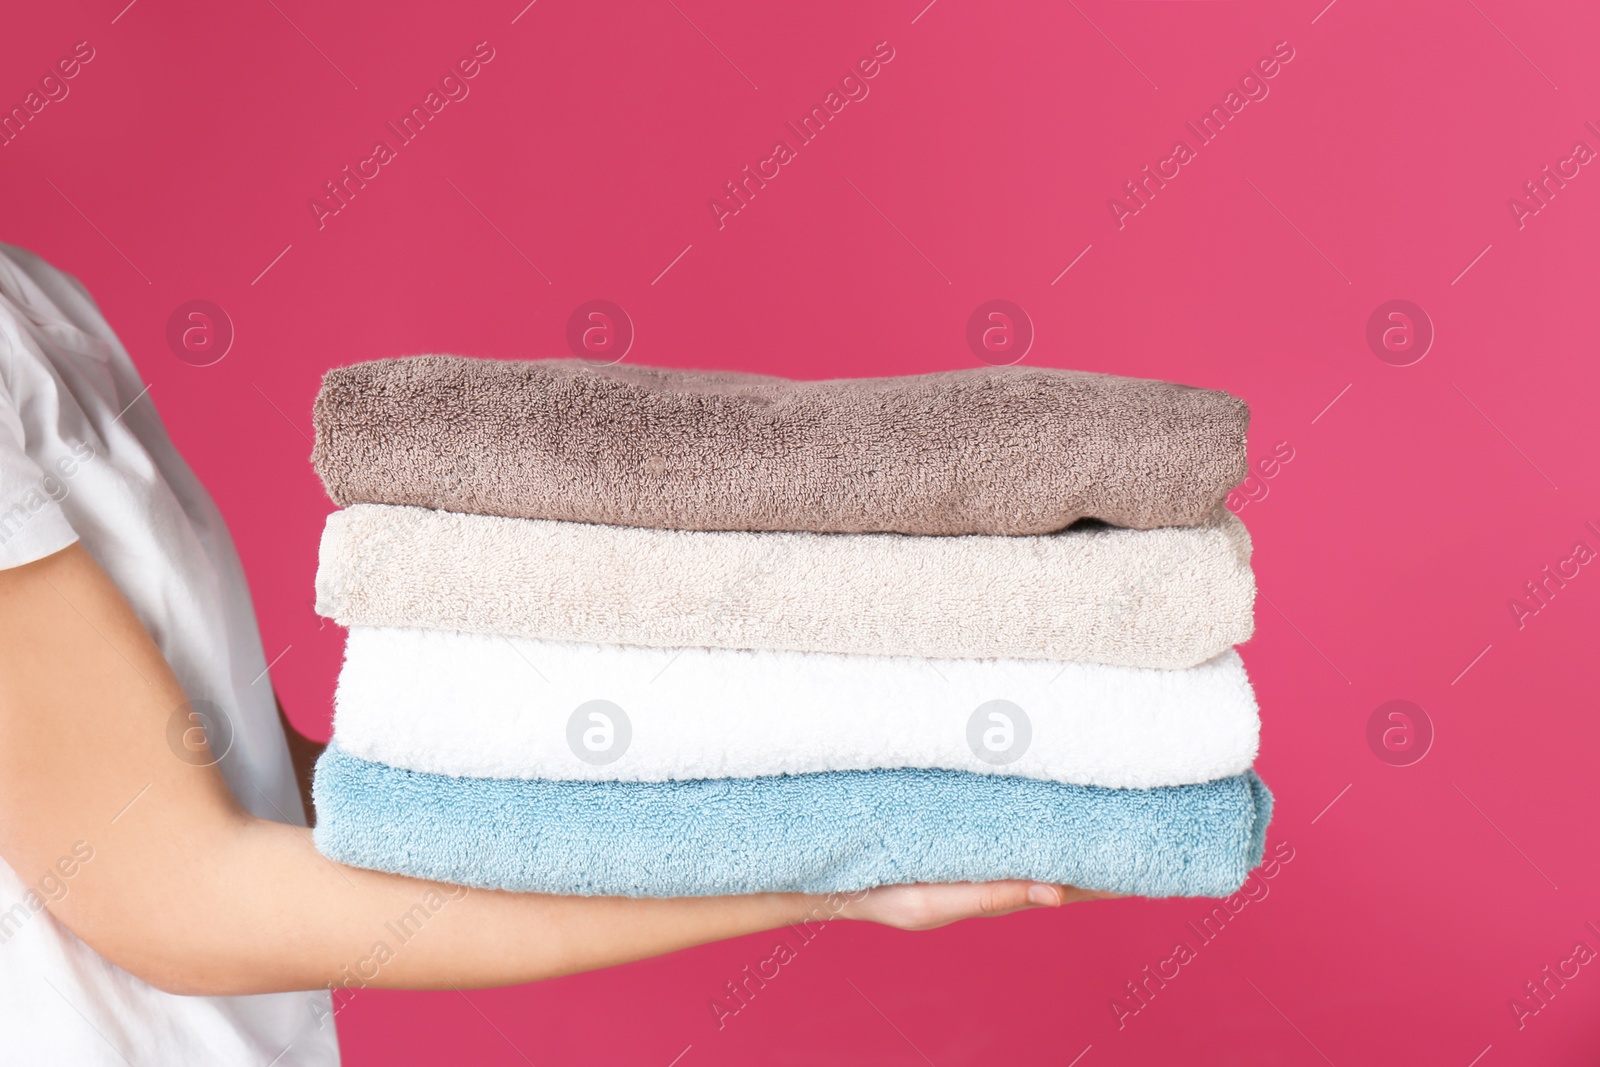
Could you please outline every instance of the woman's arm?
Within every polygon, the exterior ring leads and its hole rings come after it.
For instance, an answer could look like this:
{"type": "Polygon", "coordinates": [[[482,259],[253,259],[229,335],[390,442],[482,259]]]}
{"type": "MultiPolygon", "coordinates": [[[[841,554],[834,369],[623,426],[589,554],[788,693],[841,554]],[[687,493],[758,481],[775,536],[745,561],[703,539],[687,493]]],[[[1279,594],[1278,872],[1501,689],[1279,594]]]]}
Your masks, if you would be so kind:
{"type": "Polygon", "coordinates": [[[119,591],[81,546],[76,545],[35,563],[0,573],[0,854],[68,927],[109,960],[168,992],[220,995],[318,988],[334,983],[416,988],[510,984],[597,968],[834,913],[911,928],[1099,895],[1023,882],[882,889],[848,904],[795,894],[661,900],[558,897],[461,889],[334,864],[314,850],[308,830],[254,818],[238,806],[215,766],[198,767],[177,757],[167,740],[168,722],[186,697],[162,656],[119,591]]]}

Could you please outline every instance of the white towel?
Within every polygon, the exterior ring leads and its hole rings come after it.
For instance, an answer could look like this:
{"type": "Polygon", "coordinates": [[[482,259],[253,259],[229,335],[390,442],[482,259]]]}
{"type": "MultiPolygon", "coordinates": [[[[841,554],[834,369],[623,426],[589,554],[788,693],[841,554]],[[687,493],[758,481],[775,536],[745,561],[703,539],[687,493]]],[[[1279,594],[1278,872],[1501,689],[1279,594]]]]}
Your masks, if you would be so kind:
{"type": "Polygon", "coordinates": [[[1172,668],[1194,666],[1249,638],[1254,624],[1249,536],[1240,520],[1222,508],[1202,526],[1141,531],[1087,525],[1036,537],[678,531],[460,514],[412,507],[357,505],[330,515],[321,541],[316,610],[344,625],[428,627],[556,640],[664,647],[706,647],[950,658],[1002,657],[1172,668]]]}
{"type": "Polygon", "coordinates": [[[1134,788],[1191,784],[1243,773],[1255,758],[1259,729],[1256,703],[1240,658],[1231,650],[1195,668],[1167,670],[1031,660],[944,660],[809,653],[579,644],[412,628],[353,627],[335,700],[335,740],[355,756],[412,770],[470,777],[659,781],[880,768],[943,768],[1016,775],[1086,785],[1134,788]]]}

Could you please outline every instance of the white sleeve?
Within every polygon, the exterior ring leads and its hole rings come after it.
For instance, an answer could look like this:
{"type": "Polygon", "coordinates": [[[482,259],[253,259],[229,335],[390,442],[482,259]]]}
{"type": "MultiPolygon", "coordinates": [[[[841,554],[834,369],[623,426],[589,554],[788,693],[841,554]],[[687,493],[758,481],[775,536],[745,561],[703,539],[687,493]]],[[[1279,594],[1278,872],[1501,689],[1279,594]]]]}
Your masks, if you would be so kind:
{"type": "Polygon", "coordinates": [[[66,492],[66,482],[53,470],[44,470],[27,452],[24,425],[7,383],[0,377],[0,569],[7,569],[35,561],[70,546],[79,538],[57,502],[66,492]]]}

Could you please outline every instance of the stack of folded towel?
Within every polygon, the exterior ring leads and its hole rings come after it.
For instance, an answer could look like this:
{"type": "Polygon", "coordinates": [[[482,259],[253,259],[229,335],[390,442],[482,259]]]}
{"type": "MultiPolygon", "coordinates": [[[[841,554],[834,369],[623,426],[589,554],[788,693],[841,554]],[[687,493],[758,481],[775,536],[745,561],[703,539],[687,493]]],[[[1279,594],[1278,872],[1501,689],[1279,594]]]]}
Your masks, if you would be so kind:
{"type": "Polygon", "coordinates": [[[801,382],[756,375],[417,356],[331,370],[317,399],[315,465],[335,503],[321,543],[317,611],[350,629],[330,745],[316,770],[317,846],[340,862],[466,885],[563,894],[682,896],[772,891],[851,892],[881,884],[1023,878],[1147,896],[1231,894],[1260,860],[1272,797],[1251,769],[1260,733],[1256,702],[1234,645],[1251,635],[1254,591],[1247,531],[1221,501],[1245,473],[1246,406],[1221,392],[1072,371],[1006,367],[898,378],[801,382]]]}

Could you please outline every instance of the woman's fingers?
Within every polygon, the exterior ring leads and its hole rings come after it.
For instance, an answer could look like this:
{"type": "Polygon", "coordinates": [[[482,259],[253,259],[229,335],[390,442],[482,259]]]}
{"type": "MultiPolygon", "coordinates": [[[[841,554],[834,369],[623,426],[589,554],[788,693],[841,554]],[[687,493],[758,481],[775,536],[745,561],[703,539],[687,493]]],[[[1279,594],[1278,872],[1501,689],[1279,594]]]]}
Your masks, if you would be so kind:
{"type": "Polygon", "coordinates": [[[966,918],[998,916],[1033,907],[1058,907],[1068,903],[1117,896],[1111,893],[1023,880],[1007,880],[984,883],[923,884],[888,886],[873,889],[863,900],[851,904],[844,913],[847,917],[877,922],[903,929],[916,930],[931,929],[966,918]]]}
{"type": "Polygon", "coordinates": [[[1059,906],[1065,902],[1066,895],[1064,891],[1067,887],[1044,884],[1035,884],[1029,886],[1027,890],[1027,899],[1029,903],[1037,906],[1054,907],[1059,906]]]}
{"type": "Polygon", "coordinates": [[[1124,899],[1128,895],[1104,890],[1087,890],[1069,886],[1058,886],[1065,894],[1065,903],[1090,900],[1113,899],[1124,899]]]}
{"type": "Polygon", "coordinates": [[[992,907],[979,913],[986,915],[1006,914],[1027,907],[1059,907],[1066,904],[1089,900],[1117,898],[1120,894],[1097,890],[1087,890],[1068,885],[1017,881],[1017,882],[983,883],[977,884],[980,889],[986,886],[1005,886],[1005,890],[988,899],[990,903],[1002,902],[999,907],[992,907]],[[1013,887],[1019,887],[1021,891],[1020,900],[1016,899],[1017,893],[1013,887]]]}

